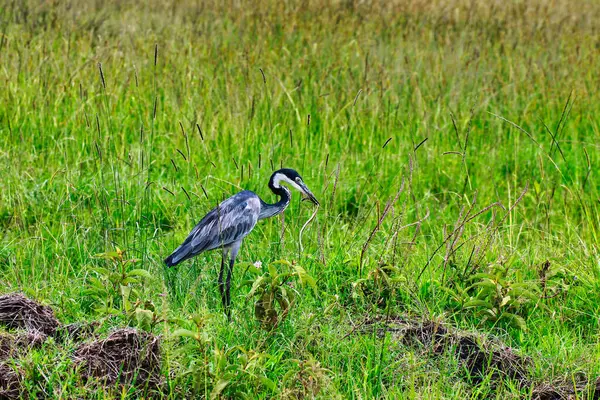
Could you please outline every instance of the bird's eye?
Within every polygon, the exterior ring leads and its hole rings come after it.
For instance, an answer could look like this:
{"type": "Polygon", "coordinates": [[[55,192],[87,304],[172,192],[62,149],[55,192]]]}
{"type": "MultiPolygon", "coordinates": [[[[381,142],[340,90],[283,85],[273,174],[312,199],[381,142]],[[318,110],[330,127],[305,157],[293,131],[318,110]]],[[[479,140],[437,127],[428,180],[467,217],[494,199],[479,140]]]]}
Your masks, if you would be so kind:
{"type": "Polygon", "coordinates": [[[295,180],[298,184],[299,183],[301,182],[301,178],[300,177],[296,177],[295,180]]]}

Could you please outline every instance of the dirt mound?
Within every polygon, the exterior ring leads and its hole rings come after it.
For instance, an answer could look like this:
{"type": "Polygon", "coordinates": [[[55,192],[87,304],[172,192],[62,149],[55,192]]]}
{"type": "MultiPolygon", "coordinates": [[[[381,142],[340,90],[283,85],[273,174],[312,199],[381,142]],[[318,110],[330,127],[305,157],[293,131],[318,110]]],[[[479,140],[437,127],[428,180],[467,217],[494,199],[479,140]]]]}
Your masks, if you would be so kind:
{"type": "Polygon", "coordinates": [[[541,384],[535,387],[532,393],[532,400],[570,400],[583,399],[596,400],[600,399],[600,378],[593,381],[582,380],[575,384],[566,379],[561,382],[547,383],[541,384]]]}
{"type": "MultiPolygon", "coordinates": [[[[115,383],[130,383],[135,382],[136,386],[153,389],[158,388],[161,382],[160,369],[160,353],[159,338],[151,334],[127,328],[114,331],[105,340],[97,340],[80,345],[75,352],[74,359],[82,377],[86,379],[97,379],[101,384],[111,385],[115,383]]],[[[41,305],[19,293],[13,293],[0,296],[0,324],[10,329],[21,330],[14,334],[0,334],[0,360],[20,357],[33,347],[38,347],[45,343],[48,337],[53,336],[59,344],[64,340],[69,339],[77,342],[92,337],[100,324],[96,322],[78,322],[67,325],[61,325],[50,307],[41,305]]],[[[0,399],[19,398],[22,391],[21,375],[5,364],[0,364],[0,399]]]]}
{"type": "Polygon", "coordinates": [[[57,331],[57,337],[61,340],[70,339],[77,342],[90,338],[96,331],[96,330],[100,325],[100,323],[96,321],[90,322],[77,322],[66,325],[61,326],[57,331]]]}
{"type": "Polygon", "coordinates": [[[0,296],[0,323],[10,328],[16,329],[20,328],[30,331],[37,331],[49,336],[53,335],[59,325],[59,321],[55,318],[53,310],[49,306],[44,306],[30,299],[19,293],[12,293],[0,296]]]}
{"type": "Polygon", "coordinates": [[[456,346],[456,352],[461,360],[465,365],[472,380],[479,382],[484,377],[491,372],[493,380],[498,380],[506,377],[524,384],[528,384],[528,370],[531,365],[531,360],[527,357],[518,354],[512,349],[503,345],[497,344],[479,344],[474,337],[465,336],[460,338],[456,346]]]}
{"type": "Polygon", "coordinates": [[[575,397],[571,397],[571,394],[568,393],[561,388],[550,384],[543,384],[536,387],[533,391],[532,395],[532,399],[537,400],[566,400],[575,399],[575,397]]]}
{"type": "Polygon", "coordinates": [[[157,387],[160,382],[160,356],[159,337],[130,328],[115,330],[106,339],[94,341],[80,346],[76,351],[74,356],[76,364],[80,367],[81,376],[87,379],[94,378],[100,380],[103,384],[126,383],[136,382],[137,386],[157,387]]]}
{"type": "Polygon", "coordinates": [[[391,334],[397,342],[406,346],[419,347],[433,356],[440,356],[449,352],[454,355],[462,364],[467,372],[463,377],[472,383],[479,383],[486,377],[490,377],[492,382],[507,378],[514,380],[523,387],[534,386],[531,399],[536,400],[572,400],[579,399],[600,400],[600,378],[593,380],[581,379],[574,384],[571,379],[565,379],[539,383],[530,376],[529,371],[532,363],[530,358],[519,354],[496,338],[459,330],[438,322],[426,320],[420,321],[415,319],[400,317],[391,318],[375,318],[364,323],[363,332],[372,332],[375,328],[379,337],[383,337],[386,332],[391,334]]]}
{"type": "Polygon", "coordinates": [[[23,389],[21,383],[21,375],[13,370],[10,366],[0,363],[0,399],[17,399],[21,396],[23,389]]]}
{"type": "Polygon", "coordinates": [[[438,356],[448,351],[452,351],[460,361],[468,372],[467,378],[474,383],[479,382],[485,377],[491,374],[493,381],[508,377],[522,384],[529,383],[527,371],[531,363],[528,357],[517,354],[514,350],[498,341],[489,338],[479,337],[474,334],[450,328],[434,321],[417,321],[398,317],[385,320],[381,319],[367,322],[366,327],[383,323],[383,327],[378,329],[378,334],[382,335],[386,332],[390,332],[401,343],[408,346],[422,346],[428,351],[438,356]]]}
{"type": "Polygon", "coordinates": [[[22,354],[28,349],[41,346],[47,339],[48,336],[38,331],[27,331],[25,332],[21,332],[16,335],[4,334],[0,334],[0,360],[2,360],[18,356],[22,354]]]}

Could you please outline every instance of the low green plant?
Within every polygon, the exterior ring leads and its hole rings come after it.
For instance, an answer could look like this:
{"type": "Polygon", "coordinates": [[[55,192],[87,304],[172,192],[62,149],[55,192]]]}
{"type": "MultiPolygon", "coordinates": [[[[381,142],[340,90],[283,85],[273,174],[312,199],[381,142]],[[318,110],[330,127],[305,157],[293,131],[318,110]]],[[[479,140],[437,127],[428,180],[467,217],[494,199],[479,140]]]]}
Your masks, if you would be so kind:
{"type": "Polygon", "coordinates": [[[332,372],[325,368],[312,356],[305,360],[295,359],[289,360],[296,366],[285,374],[282,380],[282,385],[287,388],[281,392],[282,398],[292,398],[296,399],[309,398],[314,398],[319,395],[328,382],[327,374],[332,372]]]}
{"type": "Polygon", "coordinates": [[[213,338],[206,329],[208,321],[206,317],[202,315],[194,315],[186,319],[175,319],[171,321],[180,327],[172,333],[172,337],[181,339],[182,343],[179,344],[177,353],[183,361],[183,376],[190,377],[195,391],[208,393],[212,386],[214,381],[213,376],[210,371],[210,353],[214,343],[213,338]]]}
{"type": "Polygon", "coordinates": [[[355,299],[363,299],[380,308],[385,308],[399,287],[406,282],[406,278],[401,273],[398,267],[391,265],[381,265],[368,271],[367,277],[359,279],[352,284],[352,297],[355,299]]]}
{"type": "Polygon", "coordinates": [[[301,285],[307,284],[316,292],[316,282],[313,277],[308,274],[305,269],[298,265],[284,260],[281,260],[270,263],[264,272],[254,264],[248,266],[248,270],[251,274],[255,275],[255,279],[244,283],[252,286],[247,296],[248,299],[255,298],[254,313],[256,318],[266,330],[271,330],[277,327],[287,316],[293,307],[298,293],[294,286],[295,282],[301,285]],[[285,267],[285,271],[280,271],[275,267],[278,265],[285,267]]]}
{"type": "Polygon", "coordinates": [[[271,357],[266,353],[251,350],[247,350],[241,346],[233,346],[227,349],[220,348],[207,331],[208,319],[200,315],[195,315],[186,320],[175,321],[181,327],[173,332],[173,337],[184,338],[191,340],[187,346],[180,347],[179,354],[186,360],[187,366],[184,374],[191,377],[197,394],[203,394],[211,399],[222,398],[253,398],[257,394],[266,390],[273,391],[277,390],[277,385],[266,376],[266,361],[271,357]]]}
{"type": "Polygon", "coordinates": [[[483,316],[481,323],[488,321],[495,323],[505,321],[522,330],[526,330],[527,326],[524,316],[536,305],[543,306],[540,302],[541,291],[536,281],[526,282],[514,282],[507,278],[508,268],[500,267],[489,273],[479,273],[469,277],[474,283],[461,293],[469,297],[462,305],[462,309],[477,309],[477,314],[483,316]]]}
{"type": "Polygon", "coordinates": [[[126,258],[123,250],[116,247],[115,251],[98,254],[94,257],[106,260],[107,266],[88,266],[90,273],[87,278],[87,286],[84,292],[94,303],[96,312],[106,314],[117,314],[123,312],[133,317],[145,327],[151,327],[157,320],[154,314],[154,306],[150,303],[141,299],[140,291],[145,279],[152,279],[150,273],[144,269],[132,268],[139,260],[126,258]]]}
{"type": "Polygon", "coordinates": [[[211,399],[222,397],[227,398],[253,398],[260,393],[263,393],[266,389],[272,392],[277,391],[277,384],[266,376],[266,363],[271,357],[268,353],[251,350],[247,350],[240,346],[235,346],[226,350],[216,347],[213,351],[213,356],[211,374],[215,383],[210,394],[211,399]]]}

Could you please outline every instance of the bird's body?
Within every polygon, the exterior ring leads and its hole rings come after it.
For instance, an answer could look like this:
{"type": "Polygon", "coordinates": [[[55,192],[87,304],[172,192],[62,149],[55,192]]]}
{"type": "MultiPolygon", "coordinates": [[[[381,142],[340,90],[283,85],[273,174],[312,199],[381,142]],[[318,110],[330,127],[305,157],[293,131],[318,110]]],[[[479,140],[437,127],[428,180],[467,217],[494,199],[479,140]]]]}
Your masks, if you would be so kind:
{"type": "Polygon", "coordinates": [[[236,194],[222,202],[208,213],[192,230],[183,243],[170,255],[165,260],[165,264],[170,267],[180,263],[203,252],[219,248],[223,248],[223,255],[219,277],[219,288],[221,293],[223,305],[228,316],[230,303],[230,283],[234,262],[243,240],[252,230],[260,219],[268,218],[283,212],[289,204],[291,195],[289,190],[285,186],[281,186],[279,182],[285,182],[304,193],[314,203],[318,206],[318,202],[306,186],[296,171],[289,169],[282,169],[273,173],[269,182],[269,187],[276,195],[280,196],[280,200],[274,204],[265,203],[258,195],[251,191],[245,190],[236,194]],[[223,282],[225,261],[229,253],[229,267],[227,281],[223,282]]]}
{"type": "Polygon", "coordinates": [[[186,239],[165,261],[166,265],[170,267],[205,251],[232,246],[252,231],[259,218],[261,206],[260,198],[255,193],[245,190],[225,200],[212,210],[195,226],[186,239]]]}

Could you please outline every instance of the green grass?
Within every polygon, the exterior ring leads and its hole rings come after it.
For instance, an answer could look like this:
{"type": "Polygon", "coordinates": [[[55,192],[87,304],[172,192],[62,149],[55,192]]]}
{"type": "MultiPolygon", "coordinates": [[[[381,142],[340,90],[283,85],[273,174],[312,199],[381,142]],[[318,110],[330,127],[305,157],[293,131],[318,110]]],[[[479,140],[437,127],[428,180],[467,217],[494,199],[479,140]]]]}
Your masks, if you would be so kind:
{"type": "MultiPolygon", "coordinates": [[[[592,1],[545,0],[480,3],[457,0],[373,2],[267,1],[241,5],[184,0],[143,6],[135,2],[4,2],[0,4],[0,292],[21,291],[54,307],[60,321],[101,320],[103,332],[132,322],[122,314],[109,319],[87,293],[95,267],[109,265],[93,255],[122,248],[153,276],[138,287],[140,300],[153,302],[159,315],[168,319],[152,329],[163,337],[163,373],[169,384],[164,395],[174,398],[208,395],[223,376],[213,360],[219,352],[227,353],[232,370],[224,396],[355,398],[516,398],[530,394],[531,387],[520,388],[509,380],[474,384],[460,377],[461,366],[449,354],[436,358],[373,334],[348,333],[366,317],[405,314],[434,319],[499,337],[533,359],[532,378],[538,381],[599,375],[600,267],[600,184],[596,172],[600,159],[599,30],[600,7],[592,1]],[[243,244],[232,287],[233,321],[229,324],[221,311],[217,280],[220,252],[207,253],[168,271],[161,262],[186,236],[193,225],[223,198],[243,189],[253,190],[269,202],[275,199],[266,186],[271,172],[280,165],[297,169],[323,206],[303,236],[304,254],[299,253],[298,231],[314,211],[296,195],[284,217],[261,222],[243,244]],[[318,292],[300,286],[288,318],[273,332],[266,332],[255,319],[244,263],[262,261],[264,267],[278,259],[295,261],[317,280],[318,292]],[[472,275],[501,270],[507,286],[524,284],[533,291],[544,291],[539,271],[547,259],[555,276],[547,280],[545,298],[519,298],[510,312],[524,319],[525,329],[508,317],[494,322],[450,295],[473,284],[472,275]],[[206,344],[171,335],[192,315],[202,316],[206,344]],[[262,353],[251,372],[275,382],[275,391],[243,369],[242,352],[262,353]],[[374,280],[382,265],[393,266],[390,288],[374,280]],[[496,202],[501,203],[461,225],[460,221],[496,202]],[[307,364],[319,379],[299,379],[307,364]],[[444,241],[458,227],[462,236],[444,241]]],[[[91,392],[77,376],[65,348],[51,343],[16,361],[24,369],[30,391],[53,398],[137,396],[133,389],[91,392]]]]}

